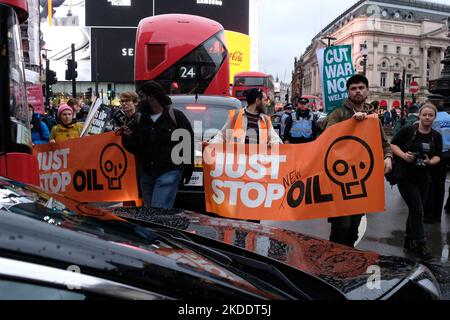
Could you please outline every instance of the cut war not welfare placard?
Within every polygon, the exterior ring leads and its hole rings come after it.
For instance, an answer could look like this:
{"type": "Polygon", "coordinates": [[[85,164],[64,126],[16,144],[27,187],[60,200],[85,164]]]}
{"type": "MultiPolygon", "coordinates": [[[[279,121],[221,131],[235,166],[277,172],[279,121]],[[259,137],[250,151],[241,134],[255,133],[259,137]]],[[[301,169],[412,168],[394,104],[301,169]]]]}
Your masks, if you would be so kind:
{"type": "Polygon", "coordinates": [[[322,84],[322,94],[326,113],[330,113],[335,109],[342,106],[343,102],[348,96],[346,85],[347,80],[354,75],[354,69],[352,61],[352,45],[345,45],[341,46],[334,46],[318,50],[317,54],[322,84]]]}
{"type": "Polygon", "coordinates": [[[326,131],[315,141],[307,144],[274,146],[263,151],[256,146],[242,145],[209,145],[204,150],[204,167],[206,202],[207,211],[226,217],[240,219],[273,220],[283,221],[315,219],[384,211],[384,165],[380,129],[378,120],[373,118],[360,122],[352,119],[336,125],[326,131]]]}

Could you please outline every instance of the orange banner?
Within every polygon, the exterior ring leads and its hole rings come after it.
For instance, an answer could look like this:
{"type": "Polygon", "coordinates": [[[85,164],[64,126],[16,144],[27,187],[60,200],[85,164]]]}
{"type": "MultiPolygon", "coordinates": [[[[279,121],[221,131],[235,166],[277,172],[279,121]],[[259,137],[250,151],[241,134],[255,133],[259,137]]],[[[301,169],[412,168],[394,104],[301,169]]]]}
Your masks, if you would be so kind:
{"type": "Polygon", "coordinates": [[[209,145],[204,150],[204,167],[206,202],[207,211],[226,217],[240,219],[275,220],[282,221],[315,219],[385,211],[384,180],[384,164],[379,120],[371,118],[361,122],[350,120],[340,123],[325,131],[316,141],[307,144],[274,146],[266,151],[264,146],[224,145],[209,145]]]}
{"type": "Polygon", "coordinates": [[[69,140],[61,143],[54,144],[36,145],[32,151],[39,161],[39,175],[41,188],[47,191],[60,194],[81,202],[106,202],[134,200],[138,198],[135,158],[123,148],[120,137],[112,133],[98,135],[69,140]]]}

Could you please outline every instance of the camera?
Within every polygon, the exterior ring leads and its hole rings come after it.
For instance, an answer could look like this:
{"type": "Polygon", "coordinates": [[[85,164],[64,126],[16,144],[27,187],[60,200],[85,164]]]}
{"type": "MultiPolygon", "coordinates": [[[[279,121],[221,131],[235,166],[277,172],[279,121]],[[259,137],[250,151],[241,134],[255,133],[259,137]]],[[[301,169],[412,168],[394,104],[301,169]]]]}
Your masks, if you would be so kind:
{"type": "Polygon", "coordinates": [[[127,117],[125,113],[122,109],[119,109],[113,113],[112,118],[115,125],[116,126],[121,128],[124,127],[129,129],[134,132],[138,129],[138,124],[136,120],[135,119],[131,119],[131,120],[127,122],[127,117]]]}
{"type": "Polygon", "coordinates": [[[113,113],[112,118],[114,123],[116,127],[121,127],[125,126],[126,119],[127,119],[125,112],[121,109],[118,109],[113,113]]]}
{"type": "Polygon", "coordinates": [[[126,125],[126,127],[130,129],[131,131],[135,132],[138,128],[138,124],[136,120],[134,119],[130,120],[126,125]]]}
{"type": "Polygon", "coordinates": [[[426,154],[430,152],[431,151],[431,147],[429,143],[421,143],[419,147],[419,151],[415,152],[409,152],[416,157],[415,158],[413,162],[413,164],[417,167],[426,167],[426,165],[424,161],[426,158],[426,154]]]}

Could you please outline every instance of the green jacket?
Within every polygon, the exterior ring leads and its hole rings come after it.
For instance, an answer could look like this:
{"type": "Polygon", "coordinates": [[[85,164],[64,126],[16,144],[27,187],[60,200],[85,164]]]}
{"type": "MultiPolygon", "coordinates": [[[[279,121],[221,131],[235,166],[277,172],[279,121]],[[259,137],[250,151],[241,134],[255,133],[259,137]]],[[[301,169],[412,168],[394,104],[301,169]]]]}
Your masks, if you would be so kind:
{"type": "MultiPolygon", "coordinates": [[[[352,103],[347,99],[344,103],[342,107],[334,110],[333,112],[329,114],[327,118],[324,122],[324,128],[326,129],[338,123],[352,118],[355,113],[352,106],[351,107],[352,103]]],[[[379,121],[379,127],[381,132],[382,140],[382,145],[385,159],[387,156],[394,157],[391,149],[390,144],[382,127],[381,121],[379,121]]],[[[368,114],[374,113],[373,105],[364,103],[362,112],[366,112],[368,114]]]]}
{"type": "Polygon", "coordinates": [[[419,121],[419,117],[418,114],[409,114],[406,119],[402,118],[398,120],[394,128],[392,133],[394,137],[396,136],[403,126],[411,126],[418,122],[419,121]]]}

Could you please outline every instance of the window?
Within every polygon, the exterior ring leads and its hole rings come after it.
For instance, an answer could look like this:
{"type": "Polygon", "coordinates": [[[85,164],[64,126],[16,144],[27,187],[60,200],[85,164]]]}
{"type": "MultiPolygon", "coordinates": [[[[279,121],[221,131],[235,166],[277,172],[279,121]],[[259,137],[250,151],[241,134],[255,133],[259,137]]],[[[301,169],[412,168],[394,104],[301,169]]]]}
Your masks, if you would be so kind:
{"type": "Polygon", "coordinates": [[[405,85],[408,89],[410,86],[411,81],[412,83],[412,74],[407,74],[406,77],[406,81],[405,85]]]}
{"type": "Polygon", "coordinates": [[[399,46],[397,46],[396,51],[397,54],[400,54],[401,52],[401,47],[399,46]]]}
{"type": "Polygon", "coordinates": [[[413,48],[409,48],[409,55],[413,55],[414,51],[414,49],[413,48]]]}
{"type": "Polygon", "coordinates": [[[395,62],[395,67],[398,68],[400,68],[400,64],[397,62],[396,64],[395,62]]]}
{"type": "Polygon", "coordinates": [[[388,52],[388,47],[389,46],[385,45],[383,47],[383,52],[386,53],[388,52]]]}
{"type": "Polygon", "coordinates": [[[400,12],[398,11],[397,10],[394,14],[394,18],[399,19],[401,16],[400,12]]]}
{"type": "Polygon", "coordinates": [[[380,87],[384,88],[386,87],[387,77],[387,73],[383,72],[381,74],[380,83],[380,87]]]}
{"type": "Polygon", "coordinates": [[[410,62],[408,65],[408,69],[412,69],[412,64],[410,62]]]}
{"type": "Polygon", "coordinates": [[[261,77],[237,77],[239,78],[235,78],[235,86],[264,86],[265,84],[265,79],[267,78],[261,77]]]}
{"type": "Polygon", "coordinates": [[[412,12],[409,12],[406,16],[406,20],[408,21],[412,21],[414,20],[414,16],[412,12]]]}
{"type": "Polygon", "coordinates": [[[385,8],[382,12],[382,16],[385,17],[389,16],[388,15],[388,12],[385,8]]]}
{"type": "Polygon", "coordinates": [[[381,66],[383,67],[381,68],[386,68],[387,66],[387,62],[385,61],[383,61],[381,66]]]}
{"type": "Polygon", "coordinates": [[[221,31],[206,41],[186,56],[177,62],[171,67],[155,79],[158,82],[165,88],[167,92],[171,92],[173,83],[177,83],[181,92],[189,94],[200,93],[205,91],[222,65],[227,55],[227,49],[220,39],[224,37],[221,31]]]}
{"type": "Polygon", "coordinates": [[[41,285],[22,283],[18,281],[0,279],[0,300],[85,300],[88,298],[83,294],[78,292],[72,291],[53,288],[41,285]]]}
{"type": "Polygon", "coordinates": [[[400,79],[400,74],[398,73],[394,73],[394,80],[396,80],[400,79]]]}

